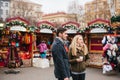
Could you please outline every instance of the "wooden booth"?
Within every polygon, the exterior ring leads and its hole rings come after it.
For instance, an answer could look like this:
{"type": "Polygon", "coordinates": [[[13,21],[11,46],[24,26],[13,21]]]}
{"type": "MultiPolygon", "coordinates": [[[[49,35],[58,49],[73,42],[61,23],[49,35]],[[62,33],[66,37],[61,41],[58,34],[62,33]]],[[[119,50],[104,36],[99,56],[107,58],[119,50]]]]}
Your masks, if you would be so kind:
{"type": "Polygon", "coordinates": [[[2,49],[3,45],[1,44],[3,44],[2,41],[2,35],[3,37],[2,33],[4,29],[5,25],[5,24],[1,19],[0,21],[0,67],[4,67],[5,65],[4,59],[6,58],[6,50],[4,50],[2,49]]]}
{"type": "Polygon", "coordinates": [[[50,51],[51,47],[51,46],[55,36],[55,30],[54,26],[51,22],[45,21],[40,21],[42,22],[38,22],[37,25],[37,29],[35,30],[36,40],[36,50],[33,51],[34,55],[33,53],[33,66],[36,67],[44,68],[49,67],[49,65],[52,60],[51,49],[50,51]]]}
{"type": "Polygon", "coordinates": [[[80,26],[79,23],[70,21],[69,22],[65,22],[67,23],[62,24],[62,27],[67,29],[68,37],[68,39],[71,43],[72,38],[77,34],[80,26]]]}
{"type": "Polygon", "coordinates": [[[40,21],[42,22],[38,22],[37,25],[37,30],[35,31],[36,37],[36,46],[37,46],[35,51],[34,49],[34,57],[37,58],[35,57],[40,57],[40,52],[38,48],[38,45],[42,43],[44,41],[47,46],[47,47],[50,51],[51,47],[51,46],[55,36],[55,30],[54,26],[51,22],[45,21],[40,21]]]}
{"type": "Polygon", "coordinates": [[[13,62],[14,61],[16,65],[16,67],[18,67],[22,65],[26,67],[30,66],[32,65],[31,61],[32,63],[32,42],[33,38],[31,33],[28,33],[27,26],[28,28],[29,22],[22,18],[18,17],[14,17],[12,18],[8,18],[6,22],[6,27],[4,31],[2,33],[2,37],[0,38],[2,38],[1,42],[2,40],[1,44],[2,42],[1,46],[2,44],[1,48],[1,52],[6,51],[4,58],[5,64],[5,66],[10,67],[8,66],[9,62],[13,62]],[[23,64],[20,64],[21,62],[22,59],[23,64]]]}
{"type": "Polygon", "coordinates": [[[85,36],[87,39],[88,48],[90,53],[90,55],[89,53],[90,57],[89,66],[101,68],[102,66],[102,60],[103,46],[102,42],[101,42],[105,34],[107,34],[109,29],[110,29],[110,22],[105,20],[99,19],[97,19],[88,23],[88,27],[87,27],[84,29],[86,33],[85,32],[85,36]]]}
{"type": "MultiPolygon", "coordinates": [[[[38,30],[36,34],[36,38],[37,38],[36,43],[38,46],[40,42],[44,41],[50,46],[52,43],[55,36],[55,31],[54,24],[50,23],[52,22],[44,21],[40,21],[42,22],[38,22],[37,25],[38,30]]],[[[49,48],[50,48],[50,47],[49,46],[49,48]]]]}

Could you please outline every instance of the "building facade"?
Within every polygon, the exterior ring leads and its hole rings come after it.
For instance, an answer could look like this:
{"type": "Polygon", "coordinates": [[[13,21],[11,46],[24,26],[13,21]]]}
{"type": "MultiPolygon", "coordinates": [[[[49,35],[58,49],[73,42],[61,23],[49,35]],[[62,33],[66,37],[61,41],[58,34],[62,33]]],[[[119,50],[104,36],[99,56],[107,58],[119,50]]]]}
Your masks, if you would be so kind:
{"type": "Polygon", "coordinates": [[[120,15],[120,0],[108,0],[108,2],[110,10],[111,16],[120,15]]]}
{"type": "Polygon", "coordinates": [[[115,0],[115,13],[116,15],[120,15],[120,0],[115,0]]]}
{"type": "Polygon", "coordinates": [[[10,17],[19,17],[17,16],[21,17],[25,18],[25,19],[30,21],[31,24],[34,24],[41,19],[42,14],[41,9],[42,6],[40,4],[33,2],[30,0],[11,0],[10,9],[10,17]]]}
{"type": "Polygon", "coordinates": [[[3,21],[5,21],[8,16],[9,18],[9,10],[10,0],[0,0],[0,19],[3,21]]]}
{"type": "Polygon", "coordinates": [[[85,4],[85,14],[86,18],[85,16],[86,23],[91,22],[91,21],[99,18],[102,19],[106,20],[110,20],[111,16],[112,18],[111,12],[112,8],[115,7],[115,11],[114,9],[115,12],[113,12],[117,15],[120,15],[120,0],[110,0],[111,1],[113,1],[113,4],[109,2],[110,1],[108,0],[94,0],[85,4]],[[114,6],[112,7],[111,5],[116,5],[114,6]]]}
{"type": "Polygon", "coordinates": [[[86,18],[85,16],[86,23],[87,23],[99,18],[101,19],[110,20],[110,11],[109,6],[107,0],[94,0],[85,4],[85,14],[86,18]]]}
{"type": "Polygon", "coordinates": [[[85,11],[83,5],[80,5],[78,0],[74,0],[70,2],[68,6],[68,13],[72,14],[76,14],[77,19],[76,17],[77,21],[77,23],[81,24],[80,25],[80,28],[83,28],[87,26],[85,22],[85,14],[84,16],[85,11]]]}
{"type": "Polygon", "coordinates": [[[68,14],[64,12],[55,12],[57,13],[46,14],[42,16],[42,20],[45,21],[47,21],[51,22],[55,24],[55,26],[60,26],[60,25],[69,21],[77,22],[75,21],[77,21],[76,14],[68,14]]]}

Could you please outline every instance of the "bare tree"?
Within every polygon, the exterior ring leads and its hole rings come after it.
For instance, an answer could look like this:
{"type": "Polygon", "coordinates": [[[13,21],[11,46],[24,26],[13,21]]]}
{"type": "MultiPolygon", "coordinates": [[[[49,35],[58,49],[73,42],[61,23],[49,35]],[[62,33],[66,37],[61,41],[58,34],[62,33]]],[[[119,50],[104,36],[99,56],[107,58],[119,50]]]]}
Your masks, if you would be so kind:
{"type": "Polygon", "coordinates": [[[11,10],[12,8],[11,13],[11,17],[19,16],[20,17],[24,18],[30,22],[31,24],[32,20],[32,16],[33,18],[32,14],[33,10],[32,4],[26,1],[25,3],[25,0],[12,0],[12,5],[11,10]]]}
{"type": "Polygon", "coordinates": [[[108,0],[109,7],[111,15],[111,16],[115,16],[115,6],[116,0],[108,0]]]}
{"type": "Polygon", "coordinates": [[[58,22],[53,22],[55,28],[56,28],[60,27],[62,23],[58,22]]]}
{"type": "Polygon", "coordinates": [[[68,13],[73,14],[77,15],[76,16],[76,21],[78,21],[78,19],[81,15],[82,17],[84,13],[84,10],[82,6],[82,5],[77,4],[79,3],[78,0],[73,0],[73,1],[69,3],[68,9],[68,13]]]}
{"type": "Polygon", "coordinates": [[[20,14],[20,16],[25,17],[29,16],[29,14],[32,10],[33,9],[31,5],[29,4],[31,3],[26,2],[23,0],[16,0],[18,1],[17,4],[18,2],[18,7],[20,14]]]}

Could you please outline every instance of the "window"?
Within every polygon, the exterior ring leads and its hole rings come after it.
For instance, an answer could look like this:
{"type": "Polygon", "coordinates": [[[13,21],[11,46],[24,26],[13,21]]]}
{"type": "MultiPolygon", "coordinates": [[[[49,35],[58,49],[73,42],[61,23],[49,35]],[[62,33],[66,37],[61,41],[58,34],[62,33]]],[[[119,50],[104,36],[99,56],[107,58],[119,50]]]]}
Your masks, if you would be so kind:
{"type": "Polygon", "coordinates": [[[0,2],[0,6],[3,6],[3,4],[4,3],[0,2]]]}
{"type": "Polygon", "coordinates": [[[1,8],[0,10],[0,15],[2,15],[3,14],[3,10],[1,8]]]}
{"type": "Polygon", "coordinates": [[[8,3],[5,3],[5,7],[8,7],[8,3]]]}
{"type": "Polygon", "coordinates": [[[6,10],[6,15],[8,15],[8,10],[6,10]]]}

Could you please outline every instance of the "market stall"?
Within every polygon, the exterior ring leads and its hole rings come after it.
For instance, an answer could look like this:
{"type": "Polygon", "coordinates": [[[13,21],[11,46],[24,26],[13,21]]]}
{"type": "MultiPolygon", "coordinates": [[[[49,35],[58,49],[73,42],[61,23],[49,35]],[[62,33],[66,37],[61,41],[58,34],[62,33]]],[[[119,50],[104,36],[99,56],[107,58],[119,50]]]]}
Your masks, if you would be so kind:
{"type": "Polygon", "coordinates": [[[49,67],[49,63],[48,60],[51,60],[52,57],[50,49],[51,49],[51,46],[55,36],[55,30],[54,26],[51,22],[45,21],[40,21],[42,22],[38,22],[37,25],[37,30],[35,31],[36,37],[36,45],[37,47],[35,51],[34,49],[34,53],[33,51],[34,55],[33,66],[38,67],[44,68],[45,67],[49,67]],[[43,47],[44,44],[44,49],[43,47]]]}
{"type": "Polygon", "coordinates": [[[67,32],[69,36],[68,35],[68,39],[71,43],[71,41],[74,36],[74,35],[78,34],[79,27],[80,27],[79,23],[70,21],[68,22],[67,22],[63,24],[62,23],[62,27],[67,29],[67,32]]]}
{"type": "MultiPolygon", "coordinates": [[[[4,51],[0,50],[0,67],[4,67],[5,64],[4,59],[7,57],[5,55],[6,51],[4,51]]],[[[1,40],[2,36],[2,31],[4,30],[5,24],[1,19],[0,22],[0,49],[2,46],[2,42],[1,44],[2,40],[2,38],[1,40]]]]}
{"type": "Polygon", "coordinates": [[[29,66],[33,65],[31,63],[32,47],[31,48],[32,44],[32,36],[30,32],[29,34],[27,30],[28,30],[27,26],[28,27],[29,22],[22,18],[18,17],[13,17],[15,18],[8,18],[6,22],[6,27],[4,31],[1,33],[3,34],[2,37],[1,52],[6,51],[5,56],[5,60],[4,58],[5,64],[4,66],[11,67],[12,67],[11,63],[9,66],[9,63],[13,62],[16,64],[13,66],[17,67],[20,67],[22,65],[21,62],[22,61],[24,66],[27,67],[25,66],[29,66]]]}
{"type": "Polygon", "coordinates": [[[44,21],[39,22],[37,24],[38,32],[36,33],[37,41],[36,39],[37,46],[40,42],[45,41],[49,48],[50,50],[50,45],[51,45],[55,36],[55,29],[54,24],[50,23],[52,22],[44,21]]]}
{"type": "Polygon", "coordinates": [[[82,32],[84,32],[87,39],[87,42],[90,54],[89,53],[90,57],[89,66],[101,68],[102,64],[102,60],[103,46],[101,41],[102,41],[103,36],[109,33],[111,33],[110,30],[111,32],[110,28],[111,30],[110,23],[110,22],[105,20],[99,19],[97,19],[88,23],[88,27],[84,28],[82,32]]]}

